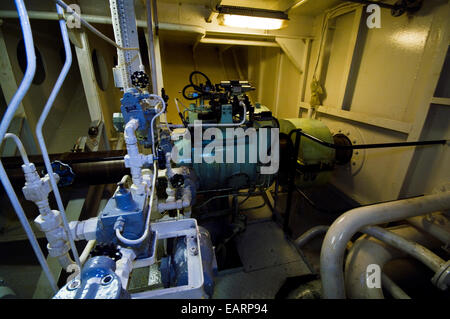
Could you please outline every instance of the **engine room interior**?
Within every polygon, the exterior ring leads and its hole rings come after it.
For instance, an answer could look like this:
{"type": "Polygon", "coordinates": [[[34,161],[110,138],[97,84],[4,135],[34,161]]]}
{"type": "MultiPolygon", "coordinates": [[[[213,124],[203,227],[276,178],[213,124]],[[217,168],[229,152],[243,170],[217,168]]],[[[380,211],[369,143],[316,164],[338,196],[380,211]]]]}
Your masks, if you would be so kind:
{"type": "Polygon", "coordinates": [[[450,0],[263,0],[3,0],[0,7],[0,299],[435,299],[450,300],[450,0]]]}

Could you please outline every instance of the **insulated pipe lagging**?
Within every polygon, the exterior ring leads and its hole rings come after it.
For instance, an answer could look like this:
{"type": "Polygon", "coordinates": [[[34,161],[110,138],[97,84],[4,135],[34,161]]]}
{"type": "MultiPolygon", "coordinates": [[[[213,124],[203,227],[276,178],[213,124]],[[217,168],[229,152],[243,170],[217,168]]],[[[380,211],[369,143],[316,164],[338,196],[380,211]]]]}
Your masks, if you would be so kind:
{"type": "Polygon", "coordinates": [[[331,226],[325,237],[322,245],[320,261],[320,270],[322,281],[324,296],[326,298],[342,299],[346,297],[344,283],[343,265],[344,259],[344,253],[348,242],[355,233],[367,226],[400,220],[450,208],[450,192],[443,193],[408,199],[374,205],[366,206],[353,209],[340,216],[331,226]]]}
{"type": "MultiPolygon", "coordinates": [[[[36,126],[36,134],[38,142],[49,177],[59,211],[61,215],[68,240],[70,244],[76,264],[81,268],[78,252],[71,234],[60,193],[54,175],[47,149],[45,143],[42,130],[46,119],[51,109],[63,83],[70,69],[72,62],[72,53],[65,20],[61,18],[59,21],[60,28],[64,45],[66,59],[64,65],[60,74],[44,107],[44,109],[40,117],[36,126]]],[[[57,12],[61,15],[63,14],[62,8],[58,5],[56,5],[57,12]]]]}
{"type": "MultiPolygon", "coordinates": [[[[31,28],[26,8],[22,0],[15,0],[16,6],[24,40],[27,60],[27,66],[22,81],[7,108],[0,125],[0,145],[2,142],[8,128],[16,111],[28,90],[34,77],[36,69],[36,59],[34,46],[31,28]]],[[[0,179],[15,211],[25,231],[38,260],[47,278],[54,293],[58,292],[58,287],[46,261],[45,257],[29,224],[27,218],[15,192],[7,175],[0,158],[0,179]]]]}

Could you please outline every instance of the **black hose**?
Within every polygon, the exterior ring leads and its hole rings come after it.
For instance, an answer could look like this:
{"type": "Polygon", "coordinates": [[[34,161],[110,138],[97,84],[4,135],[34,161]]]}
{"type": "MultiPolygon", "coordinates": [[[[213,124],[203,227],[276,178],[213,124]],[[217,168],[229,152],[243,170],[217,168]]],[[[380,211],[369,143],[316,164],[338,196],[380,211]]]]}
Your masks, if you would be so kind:
{"type": "Polygon", "coordinates": [[[193,76],[197,74],[201,75],[202,76],[206,79],[206,83],[208,84],[208,83],[210,84],[211,82],[209,78],[203,73],[199,71],[193,71],[189,76],[189,81],[192,86],[195,87],[199,88],[198,86],[193,83],[193,76]]]}

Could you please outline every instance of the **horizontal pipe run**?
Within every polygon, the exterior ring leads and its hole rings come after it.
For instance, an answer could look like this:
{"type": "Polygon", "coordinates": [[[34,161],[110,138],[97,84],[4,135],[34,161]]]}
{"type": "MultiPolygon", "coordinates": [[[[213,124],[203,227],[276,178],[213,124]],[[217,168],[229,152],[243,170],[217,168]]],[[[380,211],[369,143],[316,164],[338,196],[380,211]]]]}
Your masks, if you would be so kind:
{"type": "MultiPolygon", "coordinates": [[[[57,160],[69,165],[78,163],[83,164],[99,162],[107,162],[117,160],[123,160],[126,154],[126,150],[114,150],[112,151],[86,152],[72,152],[49,154],[50,159],[53,163],[53,161],[57,160]]],[[[14,156],[12,157],[3,157],[2,160],[4,164],[5,169],[9,170],[17,168],[21,169],[20,157],[14,156]]],[[[33,163],[36,167],[43,166],[44,162],[41,155],[29,155],[29,161],[33,163]]]]}
{"type": "Polygon", "coordinates": [[[76,12],[65,3],[63,1],[59,0],[53,0],[62,8],[63,8],[69,13],[75,16],[86,28],[99,37],[110,44],[118,49],[122,50],[126,50],[139,51],[139,48],[123,47],[119,46],[117,43],[110,39],[90,24],[76,12]]]}
{"type": "Polygon", "coordinates": [[[342,215],[332,224],[326,235],[322,245],[320,261],[320,270],[325,298],[345,298],[344,276],[342,271],[346,246],[354,234],[366,226],[377,225],[383,223],[401,220],[408,218],[446,209],[450,208],[450,192],[446,192],[438,194],[430,195],[421,197],[361,207],[353,209],[342,215]]]}
{"type": "Polygon", "coordinates": [[[329,226],[324,225],[320,225],[312,228],[306,232],[304,233],[294,241],[295,245],[299,248],[303,247],[306,243],[310,241],[316,237],[326,233],[328,231],[329,227],[329,226]]]}
{"type": "MultiPolygon", "coordinates": [[[[166,23],[158,23],[159,30],[195,33],[202,35],[205,35],[206,32],[204,28],[197,26],[193,25],[189,25],[166,23]]],[[[39,20],[59,20],[59,16],[56,12],[36,11],[29,11],[29,18],[39,20]]],[[[90,23],[99,24],[112,24],[112,20],[110,16],[89,15],[81,14],[81,18],[90,23]]],[[[0,10],[0,18],[18,18],[17,12],[10,10],[0,10]]],[[[136,20],[137,27],[147,28],[147,20],[136,20]]]]}
{"type": "MultiPolygon", "coordinates": [[[[75,153],[71,152],[55,154],[49,154],[51,162],[58,160],[70,166],[75,176],[72,185],[91,185],[115,183],[130,171],[125,167],[124,161],[125,149],[118,151],[82,152],[75,153]]],[[[13,156],[15,157],[6,157],[2,158],[4,165],[12,184],[16,187],[21,187],[25,181],[21,165],[21,157],[13,156]]],[[[45,170],[45,166],[41,155],[29,155],[30,162],[34,163],[38,172],[45,170]]]]}

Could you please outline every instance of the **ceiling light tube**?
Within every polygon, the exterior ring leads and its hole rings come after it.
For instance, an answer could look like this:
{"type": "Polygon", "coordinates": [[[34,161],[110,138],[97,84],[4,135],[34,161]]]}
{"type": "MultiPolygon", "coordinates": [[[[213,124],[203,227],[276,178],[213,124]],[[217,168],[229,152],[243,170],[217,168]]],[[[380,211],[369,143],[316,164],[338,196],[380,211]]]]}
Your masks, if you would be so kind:
{"type": "Polygon", "coordinates": [[[280,29],[286,26],[286,22],[288,21],[288,17],[286,13],[279,11],[242,7],[230,6],[218,6],[217,10],[219,14],[218,18],[219,24],[234,27],[255,29],[272,30],[280,29]]]}

